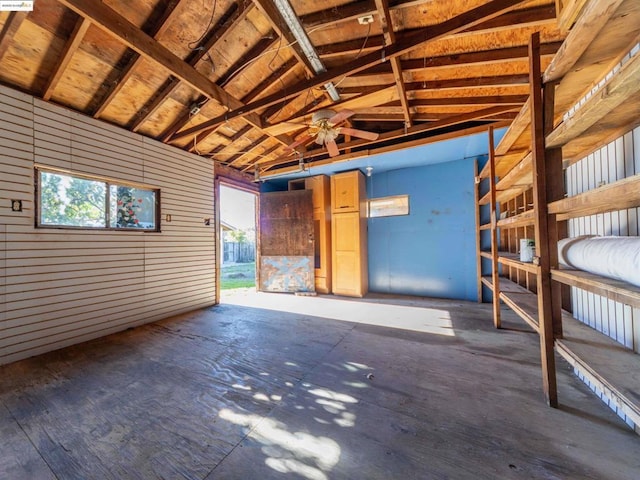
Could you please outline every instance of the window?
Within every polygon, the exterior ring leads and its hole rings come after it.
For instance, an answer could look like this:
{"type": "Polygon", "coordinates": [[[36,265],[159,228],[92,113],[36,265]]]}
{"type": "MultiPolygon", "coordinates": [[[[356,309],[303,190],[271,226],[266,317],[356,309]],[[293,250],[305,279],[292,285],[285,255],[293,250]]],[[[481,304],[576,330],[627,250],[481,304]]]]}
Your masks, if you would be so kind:
{"type": "Polygon", "coordinates": [[[104,229],[123,229],[153,231],[159,231],[159,190],[146,188],[52,171],[37,169],[37,202],[38,208],[37,227],[99,228],[104,229]]]}
{"type": "Polygon", "coordinates": [[[399,195],[397,196],[393,196],[376,198],[368,200],[368,217],[372,218],[377,217],[381,217],[403,215],[409,215],[409,195],[399,195]]]}

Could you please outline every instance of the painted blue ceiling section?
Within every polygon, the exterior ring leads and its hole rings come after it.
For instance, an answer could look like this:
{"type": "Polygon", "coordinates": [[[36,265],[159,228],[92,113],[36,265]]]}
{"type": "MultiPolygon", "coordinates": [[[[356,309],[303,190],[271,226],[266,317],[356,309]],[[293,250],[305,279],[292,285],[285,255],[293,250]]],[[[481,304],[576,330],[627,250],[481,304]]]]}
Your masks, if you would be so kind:
{"type": "MultiPolygon", "coordinates": [[[[411,148],[404,149],[354,160],[326,165],[309,167],[303,172],[296,172],[271,179],[265,179],[265,190],[282,189],[282,183],[285,190],[288,180],[307,176],[323,174],[330,175],[343,171],[358,169],[366,173],[366,167],[373,167],[373,173],[379,173],[387,171],[461,160],[467,158],[474,158],[488,154],[488,133],[481,133],[411,148]]],[[[507,129],[499,129],[494,132],[494,137],[497,145],[507,129]]]]}

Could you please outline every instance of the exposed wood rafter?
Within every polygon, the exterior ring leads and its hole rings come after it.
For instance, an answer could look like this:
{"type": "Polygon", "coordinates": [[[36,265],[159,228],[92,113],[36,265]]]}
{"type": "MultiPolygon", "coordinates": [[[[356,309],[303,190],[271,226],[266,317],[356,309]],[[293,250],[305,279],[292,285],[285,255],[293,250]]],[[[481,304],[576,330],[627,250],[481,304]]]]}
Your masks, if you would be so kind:
{"type": "MultiPolygon", "coordinates": [[[[210,30],[209,32],[185,60],[189,65],[194,66],[198,63],[217,42],[221,41],[237,22],[243,20],[253,7],[253,5],[243,3],[239,6],[234,3],[222,16],[210,30]]],[[[171,95],[180,84],[180,79],[173,77],[167,83],[153,98],[150,103],[143,108],[140,113],[131,126],[133,131],[137,131],[146,120],[156,112],[156,111],[169,95],[171,95]]],[[[181,128],[185,123],[179,123],[180,119],[174,123],[177,128],[171,132],[171,134],[181,128]]],[[[168,130],[161,137],[167,136],[168,130]]]]}
{"type": "MultiPolygon", "coordinates": [[[[143,56],[164,68],[173,75],[204,95],[230,110],[244,108],[244,104],[239,100],[214,83],[210,81],[193,67],[179,58],[161,44],[143,32],[125,18],[102,3],[89,0],[58,0],[63,4],[77,13],[88,18],[97,26],[143,56]]],[[[243,117],[255,127],[262,130],[263,126],[259,116],[252,111],[243,117]]],[[[286,145],[290,140],[278,138],[277,140],[286,145]]]]}
{"type": "Polygon", "coordinates": [[[23,21],[27,18],[28,12],[24,11],[20,11],[16,12],[10,12],[8,18],[3,26],[2,30],[0,32],[0,60],[3,57],[10,45],[13,38],[23,21]]]}
{"type": "MultiPolygon", "coordinates": [[[[137,68],[144,57],[134,51],[128,63],[123,69],[119,79],[112,85],[110,89],[96,109],[93,115],[96,118],[100,117],[105,110],[122,89],[137,68]]],[[[149,34],[155,39],[158,40],[166,30],[174,14],[180,10],[176,8],[178,3],[173,3],[165,9],[162,17],[157,23],[153,29],[149,34]]]]}
{"type": "Polygon", "coordinates": [[[176,134],[174,138],[189,136],[215,126],[228,119],[245,116],[286,99],[294,97],[310,88],[314,88],[344,76],[358,72],[392,58],[397,57],[425,43],[472,27],[482,23],[514,8],[522,1],[519,0],[494,0],[489,3],[470,10],[432,27],[408,35],[402,40],[379,52],[373,52],[363,56],[344,66],[336,68],[318,75],[314,78],[291,87],[285,92],[279,92],[231,111],[227,114],[213,119],[176,134]]]}
{"type": "Polygon", "coordinates": [[[62,77],[65,70],[78,48],[91,24],[89,20],[83,17],[79,17],[66,45],[54,70],[53,74],[49,79],[44,89],[42,96],[43,100],[48,101],[51,97],[62,77]]]}
{"type": "MultiPolygon", "coordinates": [[[[390,62],[403,111],[405,119],[405,124],[407,128],[412,126],[411,114],[407,94],[405,90],[405,81],[403,76],[403,72],[399,57],[392,57],[390,62]]],[[[385,41],[386,46],[390,46],[394,44],[396,40],[391,17],[389,11],[389,4],[388,0],[375,0],[376,5],[379,15],[385,41]]]]}

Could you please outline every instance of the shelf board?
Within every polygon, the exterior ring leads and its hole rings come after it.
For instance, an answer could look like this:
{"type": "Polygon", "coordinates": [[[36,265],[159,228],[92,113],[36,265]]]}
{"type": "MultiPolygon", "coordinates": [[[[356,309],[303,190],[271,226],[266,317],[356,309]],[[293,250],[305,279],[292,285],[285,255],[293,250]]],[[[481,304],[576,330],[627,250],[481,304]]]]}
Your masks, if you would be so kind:
{"type": "Polygon", "coordinates": [[[635,55],[592,96],[587,99],[573,115],[555,128],[546,138],[546,144],[547,148],[567,146],[563,151],[566,156],[572,156],[565,150],[587,151],[592,143],[598,142],[595,137],[600,139],[610,137],[611,133],[632,128],[639,122],[637,114],[640,108],[640,55],[635,55]],[[593,136],[584,134],[591,129],[597,130],[597,135],[593,136]],[[569,142],[574,143],[570,148],[569,142]]]}
{"type": "Polygon", "coordinates": [[[629,208],[640,206],[640,174],[638,174],[613,183],[553,202],[548,205],[548,210],[550,214],[557,214],[557,220],[562,220],[629,208]]]}
{"type": "Polygon", "coordinates": [[[498,262],[502,264],[508,266],[517,268],[528,272],[536,274],[538,270],[538,266],[532,263],[526,263],[519,260],[519,255],[501,251],[499,254],[498,262]]]}
{"type": "MultiPolygon", "coordinates": [[[[500,178],[496,185],[496,199],[499,203],[504,202],[521,193],[531,187],[533,183],[532,168],[532,154],[530,152],[523,157],[519,161],[516,165],[511,167],[505,175],[500,178]]],[[[480,199],[479,204],[484,205],[489,203],[489,192],[480,199]]]]}
{"type": "Polygon", "coordinates": [[[580,270],[562,269],[553,269],[551,273],[552,279],[563,284],[583,289],[596,294],[604,296],[618,302],[640,308],[640,288],[623,281],[608,278],[580,270]]]}
{"type": "Polygon", "coordinates": [[[482,284],[484,285],[492,291],[493,291],[493,286],[491,276],[482,276],[481,279],[482,284]]]}
{"type": "Polygon", "coordinates": [[[497,225],[502,228],[507,228],[527,226],[533,225],[535,220],[535,210],[528,210],[513,216],[498,220],[497,225]]]}
{"type": "Polygon", "coordinates": [[[523,133],[527,132],[530,122],[531,99],[529,97],[507,130],[499,143],[495,149],[496,156],[500,156],[504,155],[511,150],[514,145],[523,133]]]}
{"type": "Polygon", "coordinates": [[[539,334],[538,311],[537,296],[525,288],[505,278],[501,277],[499,279],[500,299],[539,334]]]}
{"type": "Polygon", "coordinates": [[[563,315],[563,338],[555,340],[556,349],[573,367],[577,367],[585,377],[601,391],[626,415],[637,425],[640,425],[640,398],[636,392],[640,392],[640,356],[605,335],[567,315],[563,315]]]}

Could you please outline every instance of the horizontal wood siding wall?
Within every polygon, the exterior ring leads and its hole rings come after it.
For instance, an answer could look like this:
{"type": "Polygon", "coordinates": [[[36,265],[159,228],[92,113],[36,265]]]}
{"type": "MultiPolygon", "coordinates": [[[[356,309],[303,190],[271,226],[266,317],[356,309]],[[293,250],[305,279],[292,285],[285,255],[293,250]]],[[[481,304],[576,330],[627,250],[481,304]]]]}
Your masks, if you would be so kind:
{"type": "MultiPolygon", "coordinates": [[[[566,172],[567,195],[572,196],[627,177],[640,174],[640,126],[601,148],[568,168],[566,172]]],[[[576,318],[638,353],[640,352],[640,309],[623,304],[572,286],[572,300],[573,314],[576,318]]],[[[605,235],[636,236],[640,235],[640,208],[627,209],[573,219],[569,220],[569,237],[582,235],[605,235]]],[[[608,404],[612,403],[602,393],[590,385],[593,390],[608,404]]],[[[578,376],[585,380],[581,372],[577,371],[578,376]]]]}
{"type": "Polygon", "coordinates": [[[0,168],[3,174],[0,195],[0,364],[6,363],[215,303],[215,240],[213,167],[210,161],[0,86],[0,168]],[[93,175],[161,188],[161,218],[170,213],[172,222],[161,222],[162,232],[35,229],[34,164],[66,169],[72,172],[93,175]],[[10,199],[23,200],[23,212],[11,212],[10,199]],[[204,218],[211,218],[210,227],[204,224],[204,218]]]}

